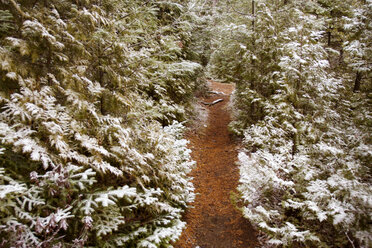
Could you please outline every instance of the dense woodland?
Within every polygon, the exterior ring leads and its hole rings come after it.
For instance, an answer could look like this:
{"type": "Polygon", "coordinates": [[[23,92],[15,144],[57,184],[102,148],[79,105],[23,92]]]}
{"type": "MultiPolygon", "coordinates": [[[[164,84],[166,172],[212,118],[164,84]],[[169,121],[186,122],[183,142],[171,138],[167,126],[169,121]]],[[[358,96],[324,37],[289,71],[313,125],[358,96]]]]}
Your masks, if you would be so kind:
{"type": "Polygon", "coordinates": [[[230,126],[231,130],[244,138],[245,150],[239,153],[240,175],[239,189],[244,206],[241,212],[269,237],[268,244],[289,247],[372,247],[372,222],[371,218],[372,202],[371,172],[372,148],[372,1],[329,1],[325,0],[311,1],[269,1],[229,1],[220,11],[217,23],[221,33],[214,41],[217,48],[211,57],[210,70],[222,80],[229,82],[235,82],[237,86],[235,100],[236,113],[235,120],[230,126]]]}
{"type": "Polygon", "coordinates": [[[243,215],[259,230],[261,247],[372,247],[372,239],[372,34],[372,0],[162,0],[0,0],[0,247],[171,247],[178,238],[186,224],[180,217],[195,196],[189,173],[195,166],[183,135],[185,127],[195,113],[193,109],[195,95],[204,93],[206,88],[205,77],[236,85],[234,100],[234,120],[230,125],[231,132],[242,139],[244,147],[237,158],[240,166],[239,205],[243,215]]]}

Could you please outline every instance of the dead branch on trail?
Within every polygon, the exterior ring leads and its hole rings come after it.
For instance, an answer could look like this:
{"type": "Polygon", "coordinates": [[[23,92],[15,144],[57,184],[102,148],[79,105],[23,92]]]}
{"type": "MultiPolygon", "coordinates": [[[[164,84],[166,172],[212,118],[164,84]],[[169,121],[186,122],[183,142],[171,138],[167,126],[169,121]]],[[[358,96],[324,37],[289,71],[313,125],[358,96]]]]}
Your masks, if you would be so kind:
{"type": "Polygon", "coordinates": [[[202,102],[204,105],[212,106],[213,105],[223,101],[223,99],[218,99],[210,103],[202,102]]]}
{"type": "Polygon", "coordinates": [[[207,92],[211,94],[222,95],[227,95],[223,92],[215,91],[209,91],[207,92]]]}

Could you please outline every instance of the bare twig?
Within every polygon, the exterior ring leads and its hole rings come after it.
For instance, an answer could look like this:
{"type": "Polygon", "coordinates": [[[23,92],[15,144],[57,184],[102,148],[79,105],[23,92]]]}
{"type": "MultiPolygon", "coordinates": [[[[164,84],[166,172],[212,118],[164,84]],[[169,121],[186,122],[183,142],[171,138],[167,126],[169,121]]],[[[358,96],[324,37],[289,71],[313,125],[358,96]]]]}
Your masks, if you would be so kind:
{"type": "Polygon", "coordinates": [[[228,3],[233,11],[241,15],[248,16],[253,16],[249,13],[244,13],[240,11],[236,10],[230,1],[228,1],[228,3]]]}
{"type": "Polygon", "coordinates": [[[353,241],[351,240],[346,231],[345,230],[345,234],[351,244],[353,248],[355,248],[353,241]]]}

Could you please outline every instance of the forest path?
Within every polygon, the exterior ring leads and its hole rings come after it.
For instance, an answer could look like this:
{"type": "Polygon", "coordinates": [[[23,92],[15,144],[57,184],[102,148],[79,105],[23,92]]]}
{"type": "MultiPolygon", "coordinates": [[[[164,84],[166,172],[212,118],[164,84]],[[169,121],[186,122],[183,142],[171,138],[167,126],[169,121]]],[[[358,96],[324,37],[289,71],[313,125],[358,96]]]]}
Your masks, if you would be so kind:
{"type": "Polygon", "coordinates": [[[197,162],[197,166],[191,174],[197,195],[192,208],[189,208],[185,214],[184,219],[187,223],[187,229],[183,233],[180,239],[175,246],[177,248],[194,248],[198,246],[201,248],[244,248],[255,247],[257,244],[256,234],[250,224],[238,211],[231,202],[230,197],[231,193],[235,191],[238,184],[239,174],[238,167],[235,163],[237,156],[237,143],[232,140],[229,134],[227,127],[230,121],[230,112],[228,108],[229,98],[234,89],[234,85],[211,82],[210,89],[224,94],[214,94],[210,97],[201,99],[201,101],[209,103],[219,99],[223,99],[223,101],[211,106],[205,106],[209,111],[207,127],[201,127],[188,133],[187,138],[190,142],[189,148],[192,150],[192,157],[197,162]]]}

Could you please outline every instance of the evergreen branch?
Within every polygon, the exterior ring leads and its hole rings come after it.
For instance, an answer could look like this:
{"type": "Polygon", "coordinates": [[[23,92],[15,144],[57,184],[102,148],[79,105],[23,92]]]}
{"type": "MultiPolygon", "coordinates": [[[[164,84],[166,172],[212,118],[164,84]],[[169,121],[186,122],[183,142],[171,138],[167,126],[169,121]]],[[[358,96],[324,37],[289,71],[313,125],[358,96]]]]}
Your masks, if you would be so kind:
{"type": "Polygon", "coordinates": [[[31,18],[29,14],[22,11],[21,7],[14,1],[16,0],[9,0],[13,6],[21,16],[25,19],[29,19],[31,18]]]}

